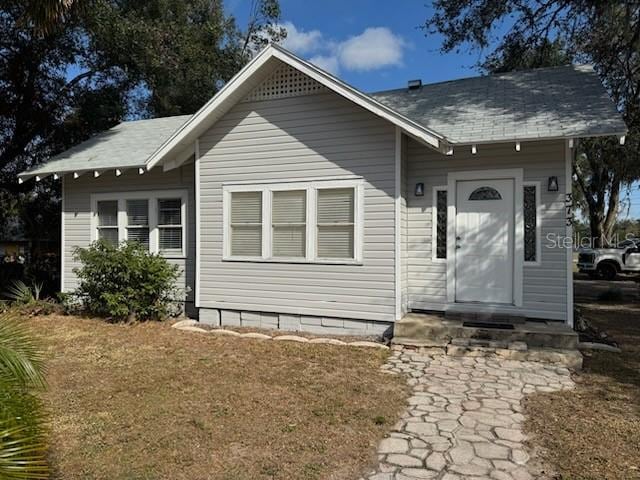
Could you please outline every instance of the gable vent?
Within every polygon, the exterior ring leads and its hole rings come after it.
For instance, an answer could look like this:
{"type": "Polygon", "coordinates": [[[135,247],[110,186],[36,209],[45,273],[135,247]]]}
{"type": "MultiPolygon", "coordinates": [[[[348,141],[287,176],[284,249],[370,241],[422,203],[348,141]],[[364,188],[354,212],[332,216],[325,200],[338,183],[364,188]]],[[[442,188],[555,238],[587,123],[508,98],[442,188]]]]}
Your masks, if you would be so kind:
{"type": "Polygon", "coordinates": [[[244,101],[256,101],[307,95],[328,92],[327,88],[296,69],[288,65],[284,65],[279,68],[261,84],[257,87],[246,97],[244,101]]]}
{"type": "Polygon", "coordinates": [[[408,83],[408,90],[411,91],[420,89],[422,86],[422,80],[420,79],[416,79],[414,80],[409,80],[408,83]]]}

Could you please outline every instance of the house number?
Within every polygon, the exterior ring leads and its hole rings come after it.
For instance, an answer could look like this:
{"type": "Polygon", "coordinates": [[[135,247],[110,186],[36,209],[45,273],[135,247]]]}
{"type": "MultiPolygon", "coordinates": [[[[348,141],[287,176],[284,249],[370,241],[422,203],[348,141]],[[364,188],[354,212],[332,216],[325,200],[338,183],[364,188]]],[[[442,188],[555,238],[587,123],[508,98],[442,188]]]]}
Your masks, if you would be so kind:
{"type": "Polygon", "coordinates": [[[565,201],[566,219],[566,223],[567,227],[572,225],[573,215],[573,204],[572,193],[567,193],[565,196],[565,201]]]}

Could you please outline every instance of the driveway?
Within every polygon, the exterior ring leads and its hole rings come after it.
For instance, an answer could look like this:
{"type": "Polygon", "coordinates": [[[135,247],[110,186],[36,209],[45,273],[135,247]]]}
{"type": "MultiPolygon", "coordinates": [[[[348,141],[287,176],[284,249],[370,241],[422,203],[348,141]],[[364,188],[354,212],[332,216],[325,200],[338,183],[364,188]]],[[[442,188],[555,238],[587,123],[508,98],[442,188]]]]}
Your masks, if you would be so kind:
{"type": "Polygon", "coordinates": [[[421,479],[460,480],[465,479],[528,480],[539,477],[541,472],[535,467],[524,443],[526,437],[522,430],[523,417],[521,402],[526,394],[536,392],[551,392],[575,387],[568,369],[540,363],[440,355],[427,355],[396,347],[383,369],[390,373],[407,375],[412,391],[405,413],[388,438],[383,440],[378,448],[379,465],[377,470],[366,476],[366,480],[408,480],[421,479]]]}
{"type": "Polygon", "coordinates": [[[591,303],[595,302],[600,294],[609,290],[616,288],[621,290],[627,302],[636,302],[640,300],[639,295],[639,276],[625,275],[619,275],[617,279],[613,281],[590,279],[587,275],[576,273],[574,276],[574,298],[576,303],[591,303]]]}

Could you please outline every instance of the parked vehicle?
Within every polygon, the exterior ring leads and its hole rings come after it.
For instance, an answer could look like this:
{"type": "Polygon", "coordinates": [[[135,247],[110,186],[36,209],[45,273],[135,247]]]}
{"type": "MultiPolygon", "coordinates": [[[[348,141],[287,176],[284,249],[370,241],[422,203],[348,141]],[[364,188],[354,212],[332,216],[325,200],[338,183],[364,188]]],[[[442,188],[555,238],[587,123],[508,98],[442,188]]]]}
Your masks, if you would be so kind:
{"type": "Polygon", "coordinates": [[[614,280],[619,273],[640,273],[640,238],[632,238],[619,243],[617,246],[609,248],[587,248],[579,250],[578,263],[578,267],[580,272],[588,274],[593,277],[598,277],[607,280],[614,280]]]}

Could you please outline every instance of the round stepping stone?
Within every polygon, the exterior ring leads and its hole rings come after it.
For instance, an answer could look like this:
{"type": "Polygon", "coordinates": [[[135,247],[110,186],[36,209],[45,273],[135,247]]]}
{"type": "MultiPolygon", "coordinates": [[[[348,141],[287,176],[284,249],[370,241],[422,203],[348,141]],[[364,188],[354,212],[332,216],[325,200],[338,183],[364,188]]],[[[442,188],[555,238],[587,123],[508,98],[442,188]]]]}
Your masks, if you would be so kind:
{"type": "Polygon", "coordinates": [[[389,347],[380,343],[365,341],[354,341],[356,342],[351,342],[348,344],[349,346],[364,347],[378,348],[387,350],[390,348],[389,347]]]}
{"type": "Polygon", "coordinates": [[[191,326],[186,326],[177,328],[182,331],[187,331],[203,333],[207,333],[208,331],[199,327],[191,326]]]}
{"type": "Polygon", "coordinates": [[[327,338],[317,338],[309,340],[309,343],[318,344],[340,345],[342,346],[347,345],[347,343],[343,341],[335,339],[327,338]]]}
{"type": "Polygon", "coordinates": [[[289,341],[303,343],[308,343],[309,341],[308,339],[303,337],[292,335],[280,335],[282,336],[277,336],[273,338],[274,340],[279,341],[289,341]]]}
{"type": "Polygon", "coordinates": [[[172,328],[176,328],[179,329],[184,327],[193,326],[197,325],[199,323],[197,321],[190,319],[186,319],[177,322],[172,325],[172,328]]]}
{"type": "Polygon", "coordinates": [[[224,336],[228,336],[239,337],[240,333],[231,330],[219,329],[214,329],[209,331],[210,335],[224,336]]]}
{"type": "Polygon", "coordinates": [[[239,336],[243,338],[260,339],[264,340],[273,338],[269,336],[264,334],[252,332],[248,333],[244,333],[239,336]]]}

